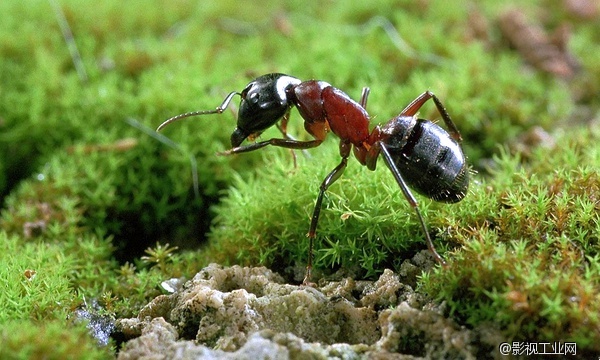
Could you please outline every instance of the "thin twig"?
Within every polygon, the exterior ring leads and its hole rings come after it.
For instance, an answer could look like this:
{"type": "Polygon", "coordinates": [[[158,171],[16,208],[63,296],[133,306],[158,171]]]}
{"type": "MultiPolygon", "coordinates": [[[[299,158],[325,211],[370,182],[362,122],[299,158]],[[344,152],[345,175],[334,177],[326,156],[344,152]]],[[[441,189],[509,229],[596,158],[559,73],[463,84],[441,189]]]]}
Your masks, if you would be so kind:
{"type": "Polygon", "coordinates": [[[197,162],[193,154],[188,153],[182,148],[170,139],[167,137],[146,126],[138,121],[132,118],[128,118],[124,120],[130,125],[138,129],[157,140],[166,145],[188,156],[192,173],[192,177],[194,192],[196,199],[200,199],[199,186],[198,173],[197,166],[197,162]]]}
{"type": "Polygon", "coordinates": [[[539,26],[528,22],[524,13],[516,9],[510,10],[501,15],[499,19],[499,26],[503,34],[522,56],[528,62],[536,68],[566,79],[570,78],[577,72],[579,67],[578,62],[566,49],[566,44],[568,36],[567,32],[563,33],[558,44],[539,26]]]}
{"type": "Polygon", "coordinates": [[[72,61],[80,79],[83,83],[87,83],[88,77],[75,41],[70,27],[62,9],[56,0],[48,0],[53,8],[57,20],[61,29],[62,34],[64,39],[66,43],[72,59],[72,61]]]}

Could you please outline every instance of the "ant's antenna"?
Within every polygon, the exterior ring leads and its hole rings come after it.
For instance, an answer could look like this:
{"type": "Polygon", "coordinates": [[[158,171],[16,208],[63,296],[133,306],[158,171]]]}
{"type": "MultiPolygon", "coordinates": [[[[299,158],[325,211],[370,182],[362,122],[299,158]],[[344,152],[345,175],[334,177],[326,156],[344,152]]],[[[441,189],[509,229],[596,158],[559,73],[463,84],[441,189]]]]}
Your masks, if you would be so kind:
{"type": "Polygon", "coordinates": [[[224,100],[221,105],[214,110],[199,111],[189,112],[177,115],[168,119],[159,125],[156,131],[158,132],[167,125],[171,123],[182,119],[193,116],[211,114],[221,114],[228,106],[232,99],[236,95],[242,95],[235,91],[227,95],[227,96],[224,100]]]}

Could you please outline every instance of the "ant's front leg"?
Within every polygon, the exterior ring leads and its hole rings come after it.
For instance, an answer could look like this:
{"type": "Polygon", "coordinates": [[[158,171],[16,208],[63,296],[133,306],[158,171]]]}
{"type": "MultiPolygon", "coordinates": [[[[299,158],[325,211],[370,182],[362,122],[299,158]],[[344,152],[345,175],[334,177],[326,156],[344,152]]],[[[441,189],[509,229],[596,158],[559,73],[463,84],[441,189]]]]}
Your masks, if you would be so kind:
{"type": "MultiPolygon", "coordinates": [[[[280,122],[276,124],[277,129],[281,132],[284,138],[290,140],[296,140],[295,138],[287,133],[287,125],[289,120],[290,114],[290,109],[288,109],[282,118],[280,122]]],[[[293,149],[290,149],[291,156],[292,156],[294,170],[295,169],[297,168],[297,158],[295,153],[293,149]]]]}
{"type": "Polygon", "coordinates": [[[279,123],[275,124],[278,129],[282,134],[284,138],[288,139],[295,140],[292,136],[288,135],[287,130],[287,125],[289,120],[290,114],[290,110],[288,107],[288,109],[282,118],[279,123]]]}
{"type": "Polygon", "coordinates": [[[322,142],[322,140],[301,141],[290,139],[273,138],[268,140],[237,147],[216,154],[221,155],[228,155],[254,151],[269,145],[273,146],[286,148],[291,149],[304,149],[313,148],[319,146],[322,142]]]}

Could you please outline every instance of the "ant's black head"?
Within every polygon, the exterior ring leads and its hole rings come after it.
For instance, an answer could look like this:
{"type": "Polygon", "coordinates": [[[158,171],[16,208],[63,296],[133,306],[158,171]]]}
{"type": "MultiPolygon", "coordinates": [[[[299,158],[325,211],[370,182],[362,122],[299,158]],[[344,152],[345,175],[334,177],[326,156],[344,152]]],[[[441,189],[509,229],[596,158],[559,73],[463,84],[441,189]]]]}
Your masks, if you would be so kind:
{"type": "Polygon", "coordinates": [[[236,129],[234,131],[231,136],[231,141],[232,147],[238,147],[249,135],[259,134],[273,125],[284,116],[284,115],[292,105],[288,101],[285,90],[292,86],[298,85],[301,81],[299,79],[280,73],[273,73],[258,77],[247,85],[240,95],[242,99],[240,104],[236,129]]]}

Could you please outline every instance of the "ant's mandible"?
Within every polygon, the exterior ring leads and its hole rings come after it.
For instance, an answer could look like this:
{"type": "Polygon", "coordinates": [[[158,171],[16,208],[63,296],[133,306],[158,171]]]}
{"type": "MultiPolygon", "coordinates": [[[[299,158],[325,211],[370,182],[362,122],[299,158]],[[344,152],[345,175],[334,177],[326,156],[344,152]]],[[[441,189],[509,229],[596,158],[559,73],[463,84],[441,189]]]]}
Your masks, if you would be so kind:
{"type": "Polygon", "coordinates": [[[310,281],[313,257],[313,246],[324,193],[342,174],[347,165],[348,158],[352,149],[359,162],[370,170],[375,170],[377,159],[381,154],[408,202],[415,211],[423,230],[428,248],[438,262],[445,266],[445,262],[435,249],[415,198],[408,187],[436,201],[454,203],[463,199],[467,192],[469,181],[468,167],[460,144],[462,140],[460,133],[439,99],[431,91],[426,91],[416,98],[398,115],[382,126],[378,125],[369,133],[369,116],[365,110],[370,88],[364,88],[358,104],[345,93],[326,82],[316,80],[302,81],[294,77],[278,73],[273,73],[258,77],[247,85],[241,93],[231,92],[215,110],[190,112],[178,115],[167,120],[158,127],[157,132],[171,122],[192,116],[223,113],[235,95],[241,95],[237,125],[231,136],[231,149],[220,154],[228,155],[256,150],[268,145],[292,149],[306,149],[320,146],[329,131],[339,136],[341,161],[322,181],[313,212],[309,230],[309,254],[304,284],[310,281]],[[286,129],[291,109],[295,106],[304,120],[304,128],[315,139],[307,141],[299,141],[287,135],[286,129]],[[430,121],[415,116],[424,103],[432,99],[449,132],[430,121]],[[274,138],[241,146],[245,139],[253,139],[275,124],[282,133],[284,138],[274,138]]]}

